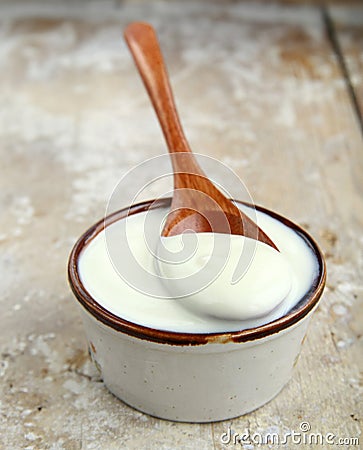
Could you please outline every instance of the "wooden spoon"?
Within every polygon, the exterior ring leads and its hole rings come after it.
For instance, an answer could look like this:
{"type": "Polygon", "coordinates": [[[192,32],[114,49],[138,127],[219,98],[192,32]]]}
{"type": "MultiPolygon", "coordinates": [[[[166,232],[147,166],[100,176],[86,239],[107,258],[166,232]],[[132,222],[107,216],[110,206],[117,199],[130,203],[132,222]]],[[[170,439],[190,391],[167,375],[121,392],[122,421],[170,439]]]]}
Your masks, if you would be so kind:
{"type": "Polygon", "coordinates": [[[220,192],[204,173],[198,164],[192,153],[185,136],[179,119],[169,81],[166,68],[155,31],[149,23],[135,22],[128,25],[124,32],[124,36],[149,95],[161,126],[171,157],[174,174],[174,192],[170,211],[161,235],[170,236],[183,233],[188,230],[199,232],[211,232],[243,235],[263,242],[278,250],[274,243],[253,221],[220,192]]]}

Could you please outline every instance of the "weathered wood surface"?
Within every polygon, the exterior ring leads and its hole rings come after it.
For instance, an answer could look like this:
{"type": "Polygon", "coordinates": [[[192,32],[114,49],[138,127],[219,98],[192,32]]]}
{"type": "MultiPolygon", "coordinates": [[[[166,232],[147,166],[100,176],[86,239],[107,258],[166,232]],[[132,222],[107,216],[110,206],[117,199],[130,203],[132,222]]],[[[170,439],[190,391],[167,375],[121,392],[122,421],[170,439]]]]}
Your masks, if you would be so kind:
{"type": "Polygon", "coordinates": [[[330,9],[330,13],[332,20],[338,46],[338,50],[341,52],[343,66],[345,65],[349,82],[348,89],[351,89],[351,94],[353,97],[353,107],[360,118],[360,124],[363,130],[362,120],[363,110],[363,25],[363,10],[362,5],[348,8],[340,6],[335,6],[330,9]]]}
{"type": "MultiPolygon", "coordinates": [[[[362,109],[362,6],[333,7],[325,13],[317,6],[280,5],[243,3],[181,2],[66,2],[20,1],[0,3],[0,301],[1,395],[0,448],[57,449],[99,448],[106,449],[222,449],[221,436],[230,426],[237,433],[299,432],[302,421],[310,422],[311,432],[347,437],[359,437],[362,417],[363,175],[362,132],[352,93],[362,109]],[[215,424],[177,424],[148,417],[122,404],[104,389],[88,359],[80,318],[66,282],[65,268],[67,257],[76,237],[104,213],[107,201],[122,174],[136,164],[165,151],[162,136],[120,33],[131,19],[149,19],[159,31],[181,115],[193,149],[226,162],[244,180],[256,202],[277,211],[306,226],[325,251],[328,267],[328,286],[321,305],[314,317],[292,380],[276,399],[257,411],[237,419],[215,424]],[[330,38],[335,37],[347,64],[345,74],[330,38]],[[327,17],[332,28],[327,38],[327,17]]],[[[326,443],[318,448],[334,448],[326,443]]],[[[272,443],[269,448],[283,447],[272,443]]],[[[291,442],[284,447],[295,448],[291,442]]]]}

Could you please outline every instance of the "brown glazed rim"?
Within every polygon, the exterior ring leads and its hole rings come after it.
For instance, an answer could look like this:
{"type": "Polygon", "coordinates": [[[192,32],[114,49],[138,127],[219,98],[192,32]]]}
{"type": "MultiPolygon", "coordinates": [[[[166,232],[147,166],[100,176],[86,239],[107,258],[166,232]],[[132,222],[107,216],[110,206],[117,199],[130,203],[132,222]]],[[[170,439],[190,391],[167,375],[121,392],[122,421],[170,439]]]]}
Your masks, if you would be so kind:
{"type": "Polygon", "coordinates": [[[280,221],[299,234],[312,250],[318,259],[319,271],[310,289],[288,314],[282,317],[264,325],[240,331],[211,333],[188,333],[160,330],[144,326],[118,317],[101,306],[88,292],[80,279],[77,262],[82,251],[100,232],[113,223],[128,216],[156,208],[169,206],[171,199],[152,200],[133,205],[116,212],[99,221],[85,232],[75,244],[70,255],[68,265],[68,277],[71,288],[74,294],[83,307],[98,320],[117,331],[137,338],[154,342],[172,345],[199,345],[211,343],[245,342],[259,339],[276,333],[291,326],[306,316],[318,302],[322,294],[326,280],[326,264],[322,253],[315,241],[309,234],[296,224],[278,214],[261,207],[238,201],[236,203],[253,206],[259,211],[263,212],[280,221]]]}

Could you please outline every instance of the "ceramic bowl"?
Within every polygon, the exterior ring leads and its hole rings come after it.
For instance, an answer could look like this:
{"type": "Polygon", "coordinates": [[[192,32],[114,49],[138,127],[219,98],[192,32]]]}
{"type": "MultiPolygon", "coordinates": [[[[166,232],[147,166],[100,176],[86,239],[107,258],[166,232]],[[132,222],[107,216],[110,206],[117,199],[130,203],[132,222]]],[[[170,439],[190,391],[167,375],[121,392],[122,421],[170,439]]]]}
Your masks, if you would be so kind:
{"type": "MultiPolygon", "coordinates": [[[[79,276],[78,263],[82,250],[107,226],[130,215],[146,211],[154,201],[149,201],[117,212],[101,220],[84,233],[76,243],[69,258],[68,273],[70,285],[79,304],[92,358],[101,372],[104,383],[113,394],[132,407],[156,417],[177,421],[196,422],[206,422],[224,420],[245,414],[263,405],[277,395],[290,379],[299,354],[309,321],[322,295],[326,278],[326,269],[323,256],[314,240],[300,227],[275,213],[260,207],[255,208],[268,214],[291,228],[302,237],[318,258],[319,271],[309,291],[287,315],[265,325],[241,331],[205,334],[198,334],[163,331],[136,324],[116,316],[105,309],[88,293],[79,276]]],[[[160,207],[166,206],[165,201],[160,202],[160,207]]]]}

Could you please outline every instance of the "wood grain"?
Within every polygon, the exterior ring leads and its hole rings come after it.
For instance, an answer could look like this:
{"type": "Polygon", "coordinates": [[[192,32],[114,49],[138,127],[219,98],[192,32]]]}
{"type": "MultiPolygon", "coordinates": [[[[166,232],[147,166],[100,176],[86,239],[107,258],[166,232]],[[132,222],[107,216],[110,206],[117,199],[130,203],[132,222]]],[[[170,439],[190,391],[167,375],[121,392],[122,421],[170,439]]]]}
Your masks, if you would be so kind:
{"type": "Polygon", "coordinates": [[[340,51],[342,62],[346,69],[346,74],[348,87],[351,91],[353,107],[357,114],[363,134],[363,124],[362,120],[363,114],[363,81],[362,77],[363,69],[363,56],[362,52],[363,44],[363,6],[361,4],[347,9],[340,5],[329,8],[329,11],[338,46],[338,51],[340,51]]]}

